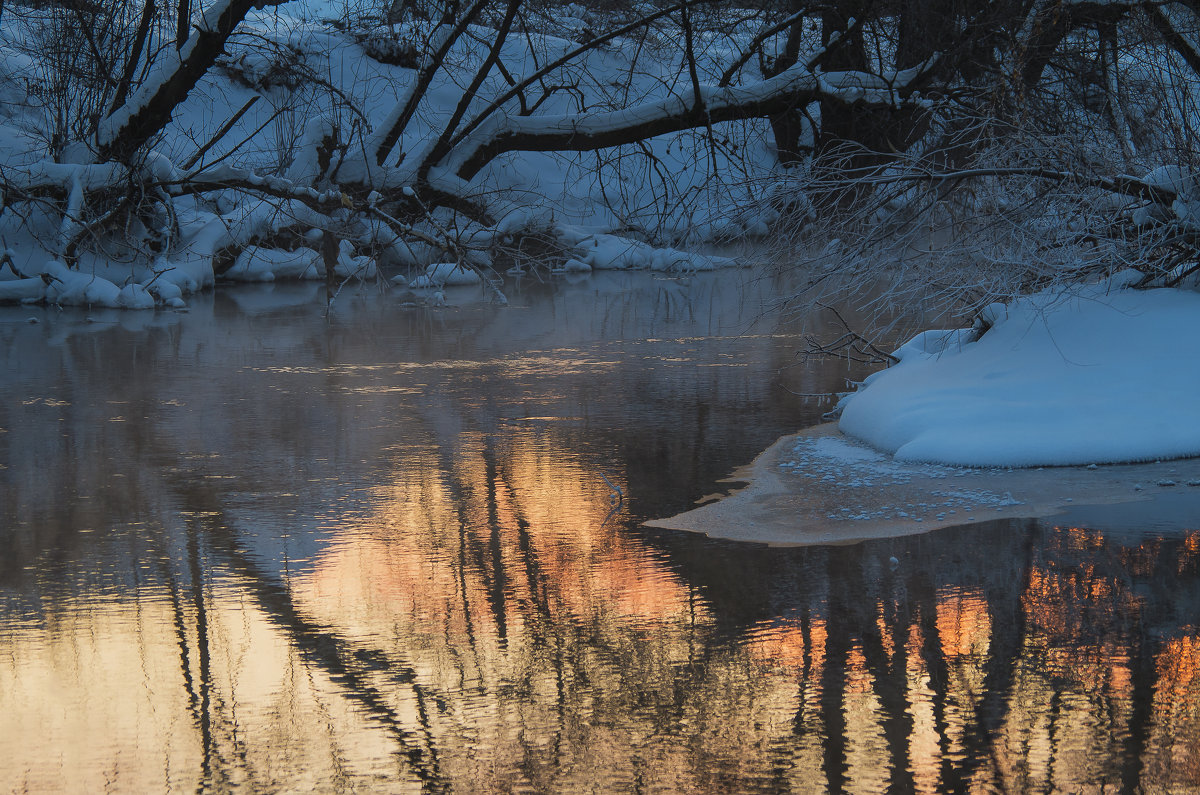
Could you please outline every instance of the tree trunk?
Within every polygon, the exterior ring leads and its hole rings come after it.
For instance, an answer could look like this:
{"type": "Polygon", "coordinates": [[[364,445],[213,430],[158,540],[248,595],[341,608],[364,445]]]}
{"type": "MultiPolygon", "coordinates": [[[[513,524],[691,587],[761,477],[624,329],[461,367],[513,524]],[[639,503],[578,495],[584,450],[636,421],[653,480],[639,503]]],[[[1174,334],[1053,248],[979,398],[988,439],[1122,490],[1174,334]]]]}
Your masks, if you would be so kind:
{"type": "Polygon", "coordinates": [[[178,54],[162,54],[160,58],[179,57],[176,66],[145,83],[119,108],[103,121],[97,133],[99,160],[131,163],[137,152],[169,123],[173,112],[220,56],[230,35],[252,8],[281,4],[287,0],[218,0],[208,11],[178,54]]]}
{"type": "Polygon", "coordinates": [[[191,11],[190,0],[179,0],[177,9],[176,30],[176,49],[181,50],[189,37],[190,27],[191,11]]]}

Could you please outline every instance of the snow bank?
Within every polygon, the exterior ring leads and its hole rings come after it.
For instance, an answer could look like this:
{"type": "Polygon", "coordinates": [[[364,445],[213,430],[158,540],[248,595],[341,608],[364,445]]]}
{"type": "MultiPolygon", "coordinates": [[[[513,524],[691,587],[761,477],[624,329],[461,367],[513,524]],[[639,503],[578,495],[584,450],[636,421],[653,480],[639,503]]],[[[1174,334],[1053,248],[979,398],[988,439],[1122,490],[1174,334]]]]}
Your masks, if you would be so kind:
{"type": "Polygon", "coordinates": [[[962,332],[920,335],[900,349],[900,363],[867,379],[863,387],[845,401],[839,429],[901,459],[973,466],[1028,466],[1131,462],[1200,455],[1200,294],[1181,290],[1121,290],[1106,294],[1105,288],[1093,286],[1023,298],[1007,306],[1007,312],[990,312],[996,323],[974,343],[962,332]]]}

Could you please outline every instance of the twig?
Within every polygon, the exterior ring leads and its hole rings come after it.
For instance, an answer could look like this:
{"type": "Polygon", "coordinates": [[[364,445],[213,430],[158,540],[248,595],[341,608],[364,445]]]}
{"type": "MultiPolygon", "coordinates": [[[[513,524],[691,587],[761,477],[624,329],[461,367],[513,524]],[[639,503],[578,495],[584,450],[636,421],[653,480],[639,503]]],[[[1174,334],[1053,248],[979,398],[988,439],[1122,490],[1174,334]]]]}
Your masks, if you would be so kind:
{"type": "Polygon", "coordinates": [[[821,343],[813,335],[805,335],[809,347],[804,353],[805,357],[811,356],[828,357],[834,356],[856,362],[877,364],[882,363],[894,364],[898,362],[898,358],[881,350],[868,339],[852,329],[835,307],[816,301],[817,307],[831,311],[846,331],[832,343],[821,343]]]}
{"type": "Polygon", "coordinates": [[[601,477],[611,490],[610,501],[611,508],[601,523],[602,528],[619,512],[623,505],[624,499],[623,491],[606,476],[603,471],[598,471],[601,477]]]}
{"type": "Polygon", "coordinates": [[[232,128],[251,107],[260,99],[261,95],[255,94],[218,130],[216,134],[181,166],[181,171],[188,171],[216,144],[225,137],[232,128]]]}

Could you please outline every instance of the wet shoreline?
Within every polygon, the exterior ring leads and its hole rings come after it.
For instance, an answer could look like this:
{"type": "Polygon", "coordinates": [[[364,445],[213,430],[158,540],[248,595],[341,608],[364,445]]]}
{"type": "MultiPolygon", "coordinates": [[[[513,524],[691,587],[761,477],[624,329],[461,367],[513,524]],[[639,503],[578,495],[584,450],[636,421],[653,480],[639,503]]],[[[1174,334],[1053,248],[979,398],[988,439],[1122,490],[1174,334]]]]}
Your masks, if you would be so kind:
{"type": "Polygon", "coordinates": [[[1045,518],[1084,506],[1138,503],[1144,520],[1161,525],[1165,518],[1154,516],[1155,497],[1170,494],[1195,501],[1200,516],[1200,458],[1137,464],[1019,469],[951,467],[933,464],[899,462],[839,433],[836,423],[825,423],[779,439],[749,465],[733,473],[728,482],[747,482],[746,486],[722,498],[674,516],[647,521],[648,526],[702,533],[714,538],[782,546],[854,543],[869,539],[905,536],[998,519],[1045,518]]]}

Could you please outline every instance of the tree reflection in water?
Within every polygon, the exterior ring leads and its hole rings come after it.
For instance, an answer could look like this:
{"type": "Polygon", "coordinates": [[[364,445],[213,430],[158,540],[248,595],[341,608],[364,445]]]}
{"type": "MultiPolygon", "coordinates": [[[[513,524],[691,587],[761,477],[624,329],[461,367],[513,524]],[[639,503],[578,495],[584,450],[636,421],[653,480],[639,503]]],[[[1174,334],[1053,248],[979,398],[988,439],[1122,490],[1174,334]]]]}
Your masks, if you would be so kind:
{"type": "MultiPolygon", "coordinates": [[[[3,616],[0,620],[0,781],[12,790],[319,789],[502,791],[875,791],[1185,789],[1200,786],[1200,532],[1119,532],[1043,522],[1001,522],[843,547],[769,549],[641,528],[638,518],[679,508],[780,433],[811,419],[770,384],[796,344],[791,332],[725,338],[700,324],[734,325],[717,292],[697,296],[667,287],[643,301],[624,296],[587,322],[568,293],[541,295],[537,340],[505,327],[513,313],[409,319],[443,326],[431,335],[366,312],[345,332],[289,315],[288,337],[239,311],[227,338],[208,327],[67,334],[35,361],[18,356],[31,331],[4,330],[13,382],[0,389],[3,616]],[[608,523],[610,491],[601,471],[628,496],[628,511],[608,523]],[[154,378],[132,378],[113,351],[151,367],[154,378]],[[251,331],[270,335],[260,347],[244,345],[251,331]]],[[[837,387],[842,372],[796,373],[798,392],[837,387]]]]}

